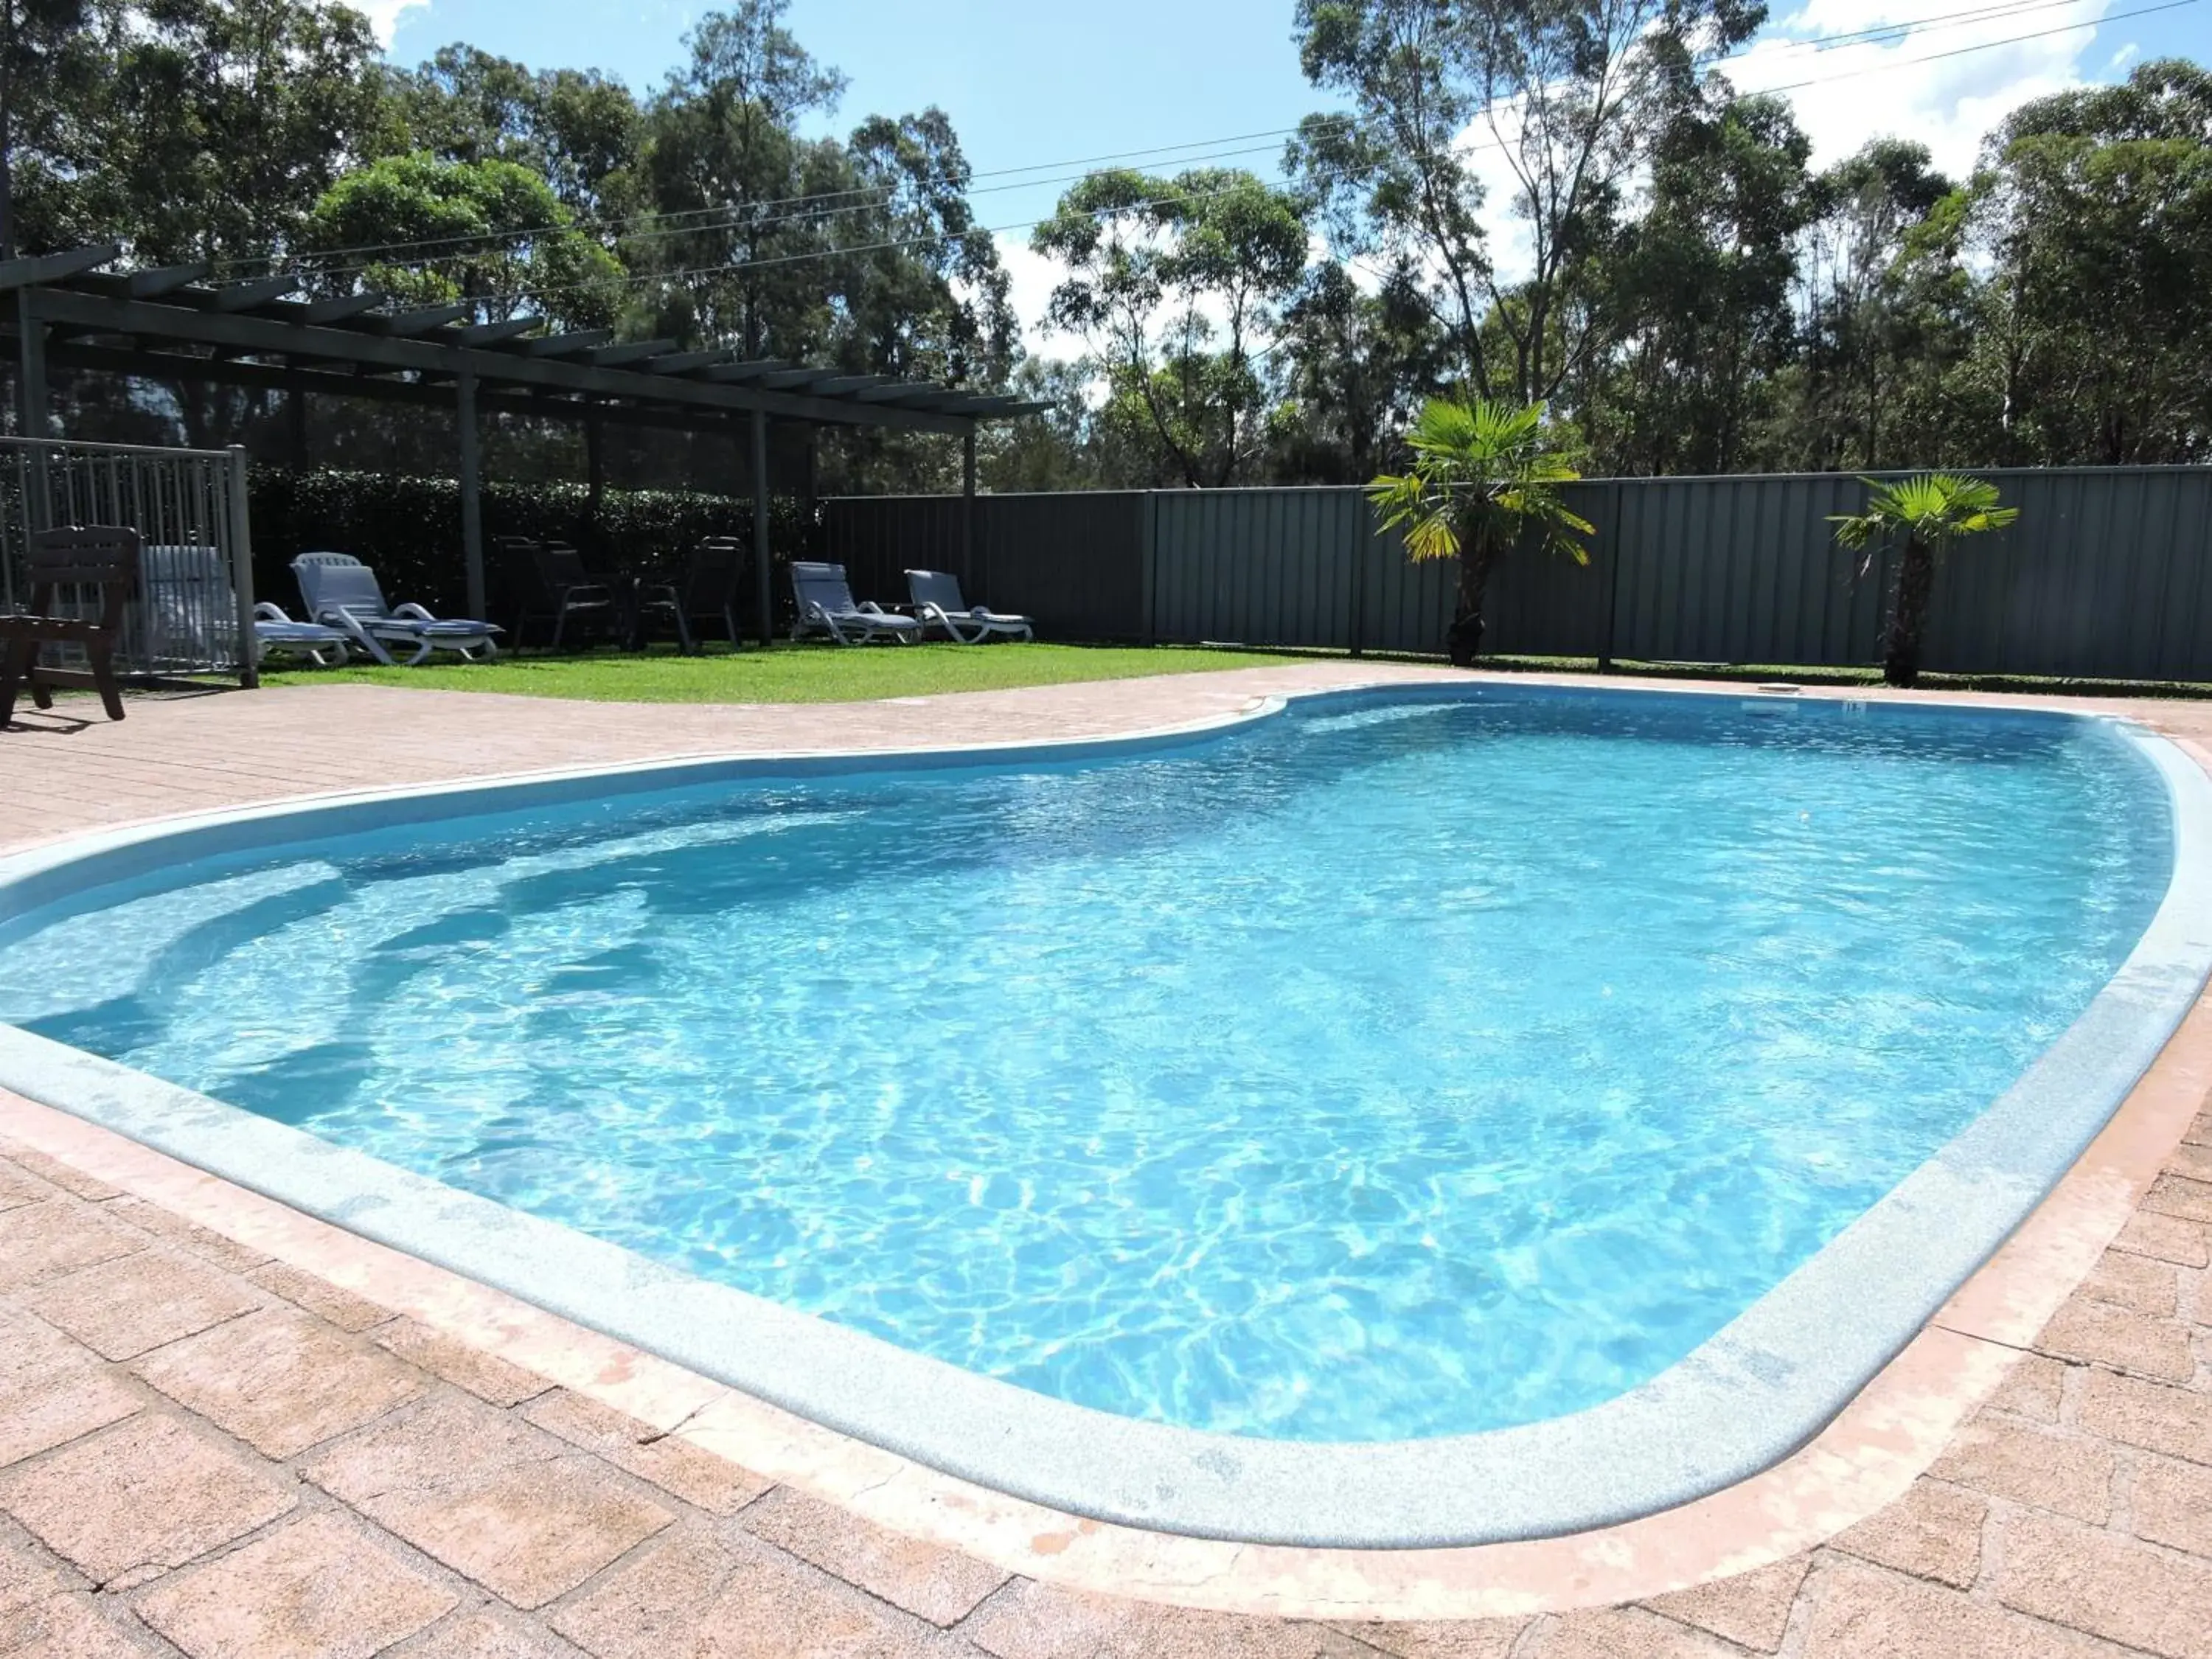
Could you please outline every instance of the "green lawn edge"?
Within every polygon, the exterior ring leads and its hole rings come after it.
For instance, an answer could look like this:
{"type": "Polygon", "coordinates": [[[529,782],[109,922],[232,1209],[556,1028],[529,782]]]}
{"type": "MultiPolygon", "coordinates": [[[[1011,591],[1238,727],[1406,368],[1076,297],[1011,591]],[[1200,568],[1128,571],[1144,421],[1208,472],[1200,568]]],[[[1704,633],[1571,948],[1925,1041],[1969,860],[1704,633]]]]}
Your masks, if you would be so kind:
{"type": "Polygon", "coordinates": [[[487,664],[442,661],[414,668],[370,665],[326,670],[290,667],[263,672],[263,684],[286,686],[356,684],[499,693],[569,700],[650,702],[781,703],[867,701],[1285,665],[1307,659],[1279,653],[1176,647],[1128,647],[1011,643],[975,647],[933,643],[907,646],[781,645],[769,650],[718,651],[687,657],[673,652],[505,656],[487,664]]]}

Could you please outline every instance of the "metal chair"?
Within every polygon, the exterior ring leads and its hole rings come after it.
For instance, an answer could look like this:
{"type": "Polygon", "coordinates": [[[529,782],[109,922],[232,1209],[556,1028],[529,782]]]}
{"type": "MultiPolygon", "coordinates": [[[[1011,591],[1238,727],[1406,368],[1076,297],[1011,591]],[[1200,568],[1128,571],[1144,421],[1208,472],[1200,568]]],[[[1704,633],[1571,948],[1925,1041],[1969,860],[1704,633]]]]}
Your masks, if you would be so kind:
{"type": "Polygon", "coordinates": [[[576,549],[564,543],[536,541],[523,538],[501,538],[496,542],[506,585],[516,608],[513,640],[518,649],[526,641],[528,628],[534,620],[551,623],[549,648],[558,651],[572,632],[586,641],[618,640],[623,631],[623,607],[613,586],[591,575],[576,549]]]}
{"type": "Polygon", "coordinates": [[[745,544],[737,538],[716,537],[701,539],[689,555],[677,597],[687,651],[703,640],[703,632],[691,626],[696,621],[719,622],[733,649],[740,644],[741,637],[737,615],[737,594],[749,563],[745,544]]]}
{"type": "Polygon", "coordinates": [[[118,721],[126,717],[113,665],[113,653],[123,631],[125,608],[139,590],[143,541],[137,529],[118,526],[88,526],[34,532],[27,538],[25,565],[28,586],[28,611],[0,616],[0,728],[11,721],[18,693],[27,684],[37,708],[51,708],[52,688],[88,686],[97,690],[108,718],[118,721]],[[56,613],[56,588],[71,586],[99,588],[100,608],[97,618],[56,613]],[[89,663],[87,670],[47,667],[37,662],[41,649],[48,644],[76,644],[83,649],[89,663]]]}

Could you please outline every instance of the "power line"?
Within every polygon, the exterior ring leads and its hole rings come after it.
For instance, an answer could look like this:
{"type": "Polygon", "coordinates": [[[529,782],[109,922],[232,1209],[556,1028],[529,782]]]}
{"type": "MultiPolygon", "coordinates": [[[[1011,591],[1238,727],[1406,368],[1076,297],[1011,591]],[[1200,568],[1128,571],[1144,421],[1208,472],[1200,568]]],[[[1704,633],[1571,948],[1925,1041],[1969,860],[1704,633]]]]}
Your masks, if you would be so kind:
{"type": "MultiPolygon", "coordinates": [[[[681,280],[691,276],[727,274],[957,240],[976,234],[995,236],[1044,224],[1046,218],[991,227],[973,227],[958,233],[940,232],[748,261],[702,265],[671,271],[640,273],[602,282],[581,282],[521,288],[474,297],[497,301],[538,298],[550,294],[681,280]]],[[[2194,5],[2200,0],[2163,0],[2157,3],[2081,22],[2015,35],[1899,61],[1861,67],[1783,85],[1735,94],[1729,103],[1898,70],[2194,5]]],[[[1180,193],[1137,201],[1100,212],[1124,212],[1182,204],[1234,192],[1234,186],[1225,190],[1180,193]]],[[[1456,155],[1504,149],[1500,141],[1490,140],[1449,147],[1456,155]]],[[[1352,168],[1334,169],[1336,176],[1346,176],[1352,168]]]]}
{"type": "MultiPolygon", "coordinates": [[[[319,269],[325,276],[356,275],[383,264],[427,265],[476,256],[465,250],[480,245],[599,228],[620,241],[638,242],[728,229],[746,229],[756,234],[775,228],[886,207],[895,187],[868,185],[837,191],[609,219],[577,219],[557,224],[320,250],[318,257],[397,253],[411,249],[445,248],[453,251],[399,262],[380,258],[319,269]],[[801,210],[743,222],[732,217],[794,204],[801,210]],[[727,219],[721,224],[677,224],[673,221],[727,219]],[[622,226],[646,223],[649,228],[624,232],[622,226]],[[854,202],[847,199],[863,196],[877,199],[854,202]]],[[[1953,12],[1804,40],[1762,43],[1712,59],[1714,65],[1749,58],[1764,47],[1771,52],[1831,52],[1857,45],[1880,44],[1943,28],[1961,27],[2087,3],[2083,0],[2006,0],[1953,12]]],[[[1220,147],[1256,138],[1284,137],[1310,131],[1308,123],[1296,127],[1255,131],[1215,140],[1193,141],[1060,161],[1030,164],[970,174],[971,179],[992,179],[1146,156],[1175,155],[1181,165],[1266,153],[1273,144],[1232,150],[1220,147]]],[[[1096,174],[1086,172],[967,189],[963,195],[972,196],[1079,181],[1096,174]]],[[[1320,118],[1331,125],[1346,125],[1357,118],[1348,113],[1320,118]]],[[[2116,16],[2064,27],[2069,30],[2121,20],[2116,16]]],[[[966,233],[934,233],[924,240],[966,233]]]]}

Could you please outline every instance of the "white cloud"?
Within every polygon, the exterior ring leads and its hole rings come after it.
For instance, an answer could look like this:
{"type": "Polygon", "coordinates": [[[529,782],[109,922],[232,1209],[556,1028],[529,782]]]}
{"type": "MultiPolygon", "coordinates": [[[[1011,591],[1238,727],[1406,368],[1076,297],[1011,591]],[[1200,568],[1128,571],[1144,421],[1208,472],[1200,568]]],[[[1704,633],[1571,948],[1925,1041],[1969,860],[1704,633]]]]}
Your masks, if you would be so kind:
{"type": "Polygon", "coordinates": [[[1810,49],[1804,41],[1947,15],[1929,0],[1810,0],[1776,22],[1765,37],[1724,71],[1743,94],[1783,89],[1814,147],[1814,165],[1822,167],[1848,155],[1875,137],[1896,137],[1924,143],[1938,168],[1958,177],[1972,171],[1984,136],[2022,103],[2086,83],[2083,63],[2096,45],[2094,29],[2065,26],[2093,22],[2110,9],[2110,0],[2008,9],[2010,13],[1934,27],[1888,42],[1810,49]]]}
{"type": "Polygon", "coordinates": [[[380,47],[389,50],[400,17],[407,11],[427,9],[432,0],[349,0],[352,8],[365,15],[371,23],[380,47]]]}
{"type": "Polygon", "coordinates": [[[1064,276],[1057,263],[1030,249],[1026,232],[1000,232],[995,238],[1000,260],[1010,279],[1010,303],[1022,323],[1024,348],[1033,356],[1071,359],[1082,356],[1085,347],[1081,338],[1051,329],[1044,319],[1051,293],[1064,276]]]}
{"type": "MultiPolygon", "coordinates": [[[[2139,52],[2131,44],[2100,48],[2091,23],[2110,12],[2113,0],[1989,0],[2006,14],[1949,21],[1890,40],[1814,49],[1808,42],[1881,27],[1959,16],[1962,0],[1808,0],[1774,19],[1762,40],[1723,68],[1740,94],[1777,91],[1788,100],[1813,145],[1812,166],[1826,167],[1883,136],[1925,143],[1937,168],[1960,179],[1972,171],[1985,136],[2025,101],[2123,74],[2139,52]]],[[[1478,122],[1461,137],[1489,195],[1484,214],[1492,257],[1507,279],[1527,270],[1531,255],[1528,227],[1511,210],[1516,180],[1488,123],[1478,122]]],[[[1031,252],[1024,235],[999,238],[1001,259],[1012,278],[1012,301],[1031,352],[1061,356],[1079,355],[1082,342],[1048,331],[1042,321],[1058,271],[1053,263],[1031,252]]],[[[1510,111],[1498,123],[1506,141],[1514,137],[1510,111]]]]}

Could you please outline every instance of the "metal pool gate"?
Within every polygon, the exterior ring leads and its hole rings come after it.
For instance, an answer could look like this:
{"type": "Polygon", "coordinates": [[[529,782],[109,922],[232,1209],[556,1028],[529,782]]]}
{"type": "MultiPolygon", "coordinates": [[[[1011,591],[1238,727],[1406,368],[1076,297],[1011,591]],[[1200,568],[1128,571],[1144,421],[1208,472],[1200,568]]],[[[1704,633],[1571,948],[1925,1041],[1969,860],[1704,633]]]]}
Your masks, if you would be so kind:
{"type": "MultiPolygon", "coordinates": [[[[116,525],[137,530],[144,542],[139,593],[127,611],[118,672],[141,683],[188,676],[225,675],[251,687],[257,680],[246,455],[241,447],[220,452],[6,437],[0,440],[0,611],[27,607],[24,558],[28,535],[39,530],[72,526],[116,525]]],[[[92,613],[98,595],[64,592],[56,606],[68,614],[92,613]]]]}

